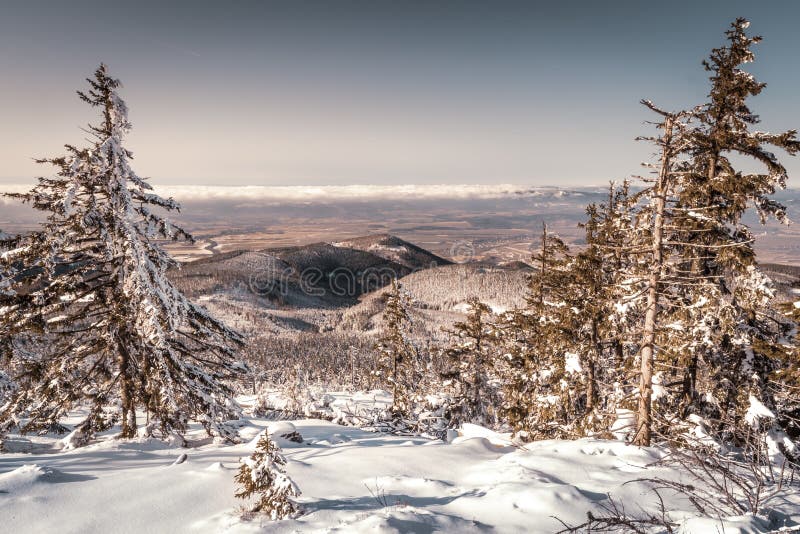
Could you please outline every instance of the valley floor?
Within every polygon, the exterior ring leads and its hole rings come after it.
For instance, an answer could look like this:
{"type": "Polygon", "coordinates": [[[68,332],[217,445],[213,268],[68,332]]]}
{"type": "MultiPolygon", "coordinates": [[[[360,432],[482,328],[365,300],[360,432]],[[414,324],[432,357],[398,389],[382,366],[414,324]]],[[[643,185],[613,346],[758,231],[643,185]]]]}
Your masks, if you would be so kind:
{"type": "MultiPolygon", "coordinates": [[[[662,467],[647,467],[661,456],[659,449],[642,449],[611,440],[540,441],[523,448],[511,446],[503,436],[472,426],[451,443],[373,433],[320,420],[277,423],[254,417],[244,421],[239,433],[248,441],[239,445],[217,445],[195,432],[189,448],[180,448],[152,439],[120,441],[108,436],[92,445],[67,452],[56,449],[57,437],[32,438],[28,452],[0,454],[0,531],[12,533],[113,533],[396,532],[506,532],[553,533],[563,527],[554,517],[575,525],[584,521],[588,510],[596,510],[611,494],[633,512],[641,506],[652,510],[654,496],[643,482],[630,482],[645,476],[680,476],[662,467]],[[278,434],[294,425],[303,438],[303,444],[277,438],[288,460],[287,469],[304,493],[300,500],[306,514],[295,520],[272,522],[264,520],[241,521],[235,509],[243,504],[234,498],[234,478],[240,457],[251,454],[258,433],[269,425],[278,434]],[[184,453],[185,461],[176,463],[184,453]]],[[[765,520],[748,517],[725,521],[724,533],[768,531],[765,520]]],[[[687,522],[682,532],[724,532],[720,524],[696,518],[687,522]]],[[[666,498],[672,519],[691,518],[688,503],[673,495],[666,498]]],[[[800,502],[783,502],[780,507],[800,521],[800,502]]]]}

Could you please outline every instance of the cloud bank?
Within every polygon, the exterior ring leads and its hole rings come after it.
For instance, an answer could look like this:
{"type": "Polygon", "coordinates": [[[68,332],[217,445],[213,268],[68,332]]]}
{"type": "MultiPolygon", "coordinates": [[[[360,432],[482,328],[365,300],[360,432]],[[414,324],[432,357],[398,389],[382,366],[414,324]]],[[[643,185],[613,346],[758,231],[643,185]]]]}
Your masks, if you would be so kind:
{"type": "MultiPolygon", "coordinates": [[[[576,191],[566,191],[553,187],[531,187],[512,184],[477,185],[473,184],[436,184],[432,185],[367,185],[315,186],[203,186],[181,185],[154,185],[155,192],[163,196],[172,197],[179,201],[198,201],[229,200],[233,201],[252,200],[295,202],[350,201],[437,199],[467,200],[472,199],[495,199],[524,196],[563,196],[581,194],[576,191]]],[[[19,193],[29,191],[32,186],[25,184],[0,184],[0,192],[19,193]]]]}
{"type": "Polygon", "coordinates": [[[510,184],[497,185],[354,185],[330,186],[155,186],[156,191],[160,194],[173,197],[177,200],[196,201],[219,199],[224,200],[262,200],[306,202],[323,201],[399,199],[445,199],[500,198],[520,194],[526,188],[510,184]]]}

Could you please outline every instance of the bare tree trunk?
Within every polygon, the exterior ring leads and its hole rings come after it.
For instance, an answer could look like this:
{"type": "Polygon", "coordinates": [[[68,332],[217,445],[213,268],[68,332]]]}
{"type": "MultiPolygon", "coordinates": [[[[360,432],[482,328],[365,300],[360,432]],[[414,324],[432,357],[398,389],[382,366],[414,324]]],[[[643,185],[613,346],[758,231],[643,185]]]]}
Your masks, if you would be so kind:
{"type": "Polygon", "coordinates": [[[545,277],[547,266],[547,229],[547,225],[543,221],[542,226],[542,252],[540,284],[539,299],[539,305],[543,306],[544,302],[545,286],[545,277]]]}
{"type": "Polygon", "coordinates": [[[650,446],[652,437],[652,401],[655,335],[658,318],[659,290],[664,263],[663,256],[663,238],[664,216],[671,161],[671,145],[675,116],[667,114],[664,123],[664,134],[662,138],[662,150],[661,165],[658,179],[654,189],[654,211],[652,233],[652,251],[653,259],[647,284],[648,292],[642,343],[638,410],[637,415],[637,428],[633,443],[640,446],[650,446]]]}
{"type": "Polygon", "coordinates": [[[397,412],[398,404],[398,364],[397,357],[396,353],[393,357],[393,406],[397,412]]]}
{"type": "Polygon", "coordinates": [[[693,354],[684,372],[682,388],[682,400],[684,404],[682,412],[683,417],[687,416],[692,403],[695,397],[696,387],[696,381],[698,366],[698,354],[693,354]]]}
{"type": "Polygon", "coordinates": [[[596,382],[596,364],[599,359],[599,343],[598,338],[599,338],[597,325],[598,323],[597,319],[593,319],[592,324],[592,349],[590,352],[590,356],[587,367],[587,376],[586,405],[585,410],[587,414],[591,413],[595,406],[598,394],[598,388],[596,382]]]}
{"type": "Polygon", "coordinates": [[[117,340],[119,352],[119,356],[118,360],[120,377],[120,397],[122,408],[121,432],[120,438],[131,438],[136,436],[137,430],[137,426],[135,408],[135,404],[133,396],[133,382],[131,376],[131,359],[128,349],[117,334],[117,340]]]}
{"type": "Polygon", "coordinates": [[[593,360],[588,363],[587,369],[588,377],[587,382],[588,380],[586,395],[586,405],[585,410],[587,414],[591,413],[593,411],[597,395],[595,362],[593,360]]]}

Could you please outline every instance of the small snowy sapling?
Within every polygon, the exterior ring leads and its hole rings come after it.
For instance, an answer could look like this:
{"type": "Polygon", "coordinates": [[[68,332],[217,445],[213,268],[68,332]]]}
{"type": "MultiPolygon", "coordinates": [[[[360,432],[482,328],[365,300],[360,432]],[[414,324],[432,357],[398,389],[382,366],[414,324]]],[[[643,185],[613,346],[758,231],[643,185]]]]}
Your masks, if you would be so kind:
{"type": "Polygon", "coordinates": [[[255,451],[249,458],[243,458],[238,472],[235,478],[238,487],[235,497],[248,500],[251,504],[246,507],[246,515],[264,515],[273,520],[280,520],[297,516],[299,509],[293,499],[299,496],[301,492],[292,479],[286,474],[285,469],[286,460],[280,453],[280,449],[269,437],[268,432],[264,431],[258,439],[255,451]]]}

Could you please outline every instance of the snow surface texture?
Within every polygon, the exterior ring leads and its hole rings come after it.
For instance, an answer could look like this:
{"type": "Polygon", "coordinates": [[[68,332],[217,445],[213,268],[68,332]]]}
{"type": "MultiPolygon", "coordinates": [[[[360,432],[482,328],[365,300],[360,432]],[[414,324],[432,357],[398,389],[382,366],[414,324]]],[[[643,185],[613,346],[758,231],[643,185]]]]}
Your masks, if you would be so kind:
{"type": "MultiPolygon", "coordinates": [[[[674,471],[647,466],[662,456],[658,450],[633,447],[614,440],[540,441],[522,448],[513,446],[507,436],[469,424],[448,442],[373,433],[316,419],[278,423],[256,418],[241,421],[240,433],[246,442],[239,445],[221,445],[204,438],[199,429],[189,436],[189,449],[151,439],[119,441],[106,434],[98,443],[74,450],[59,448],[58,437],[15,437],[19,452],[0,455],[0,531],[19,533],[161,533],[187,532],[210,533],[301,532],[384,533],[407,532],[508,532],[551,533],[561,528],[554,515],[571,524],[584,522],[587,510],[596,510],[611,494],[635,511],[640,506],[652,509],[654,497],[643,483],[625,483],[644,476],[679,477],[674,471]],[[288,460],[287,472],[304,492],[299,501],[305,513],[297,519],[274,522],[258,519],[243,521],[237,512],[243,503],[234,498],[234,478],[240,459],[251,454],[258,434],[267,427],[288,460]],[[302,444],[280,436],[294,436],[295,431],[303,437],[302,444]]],[[[684,499],[666,497],[673,519],[685,520],[683,533],[713,532],[719,521],[696,517],[684,499]]],[[[753,518],[732,518],[725,522],[725,533],[763,532],[764,520],[753,518]]],[[[800,511],[800,501],[788,507],[800,511]]]]}

